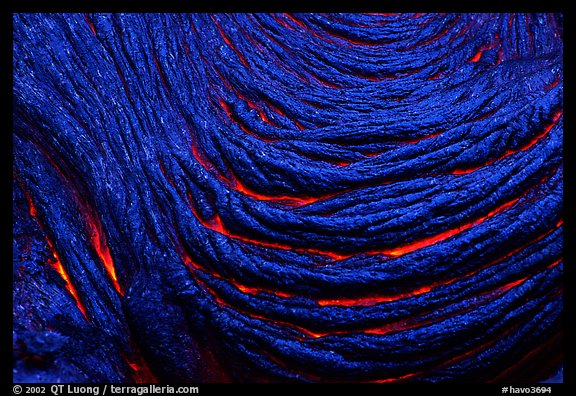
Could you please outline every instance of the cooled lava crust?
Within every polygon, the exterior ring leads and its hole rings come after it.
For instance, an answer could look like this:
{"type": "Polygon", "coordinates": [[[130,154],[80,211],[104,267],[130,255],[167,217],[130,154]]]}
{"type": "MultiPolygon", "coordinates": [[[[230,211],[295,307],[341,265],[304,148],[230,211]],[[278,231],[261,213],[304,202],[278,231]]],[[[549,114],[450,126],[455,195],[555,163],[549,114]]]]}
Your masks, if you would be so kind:
{"type": "Polygon", "coordinates": [[[14,381],[53,382],[456,382],[542,381],[557,371],[562,362],[562,205],[563,63],[562,15],[554,14],[15,14],[13,18],[13,299],[14,381]]]}

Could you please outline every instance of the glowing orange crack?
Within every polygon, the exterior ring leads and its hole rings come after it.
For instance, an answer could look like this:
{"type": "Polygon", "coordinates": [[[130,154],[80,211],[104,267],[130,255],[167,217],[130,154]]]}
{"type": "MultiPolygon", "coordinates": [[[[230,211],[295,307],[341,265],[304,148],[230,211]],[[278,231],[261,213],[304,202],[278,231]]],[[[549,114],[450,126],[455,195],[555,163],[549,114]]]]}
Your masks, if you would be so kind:
{"type": "MultiPolygon", "coordinates": [[[[411,252],[440,242],[474,226],[480,224],[490,217],[507,209],[516,203],[521,198],[516,198],[494,209],[485,216],[453,229],[448,230],[436,235],[402,246],[392,249],[366,252],[367,255],[375,255],[379,254],[391,257],[398,257],[411,252]]],[[[190,203],[191,209],[194,215],[203,226],[217,232],[230,238],[240,240],[247,243],[278,249],[317,254],[326,256],[338,260],[346,259],[356,254],[340,254],[333,252],[314,249],[297,248],[287,245],[277,243],[261,241],[234,234],[227,230],[218,214],[208,221],[199,216],[191,202],[190,203]]]]}
{"type": "MultiPolygon", "coordinates": [[[[87,321],[90,321],[87,311],[85,307],[80,300],[78,294],[62,264],[56,252],[53,243],[47,235],[46,240],[53,256],[53,259],[48,262],[51,267],[56,270],[65,282],[65,287],[75,301],[76,305],[87,321]]],[[[37,217],[37,211],[34,205],[31,197],[27,190],[22,187],[22,190],[28,203],[30,210],[30,214],[37,223],[39,227],[43,230],[43,227],[40,221],[37,217]]]]}
{"type": "Polygon", "coordinates": [[[114,264],[108,247],[105,239],[102,233],[98,229],[95,223],[90,223],[90,227],[92,231],[91,237],[91,241],[110,278],[112,279],[114,286],[118,293],[122,295],[124,294],[119,284],[115,270],[114,264]]]}
{"type": "Polygon", "coordinates": [[[49,246],[50,250],[53,255],[53,260],[49,260],[50,266],[57,271],[65,282],[65,286],[68,291],[75,301],[76,305],[80,311],[87,321],[91,321],[90,320],[85,307],[82,303],[76,290],[71,281],[69,276],[65,270],[58,256],[50,239],[47,237],[46,239],[49,246]]]}
{"type": "Polygon", "coordinates": [[[558,121],[563,114],[563,110],[557,110],[554,114],[550,123],[546,125],[542,133],[541,133],[535,137],[529,142],[518,150],[508,150],[499,158],[493,159],[489,161],[484,165],[473,168],[467,169],[457,169],[450,173],[457,175],[469,174],[477,170],[490,165],[499,160],[503,160],[505,158],[509,156],[517,153],[521,151],[525,151],[529,149],[548,134],[552,128],[556,125],[558,121]]]}
{"type": "Polygon", "coordinates": [[[219,24],[214,17],[213,15],[211,18],[218,30],[220,34],[225,42],[236,54],[244,65],[245,67],[249,67],[248,63],[243,56],[224,33],[219,24]]]}

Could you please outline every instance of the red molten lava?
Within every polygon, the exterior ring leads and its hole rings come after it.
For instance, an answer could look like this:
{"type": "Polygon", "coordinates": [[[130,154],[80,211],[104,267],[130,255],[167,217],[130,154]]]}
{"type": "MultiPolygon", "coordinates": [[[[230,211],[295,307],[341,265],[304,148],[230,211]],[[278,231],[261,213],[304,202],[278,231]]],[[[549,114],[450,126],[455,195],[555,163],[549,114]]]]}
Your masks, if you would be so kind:
{"type": "Polygon", "coordinates": [[[118,76],[119,76],[122,83],[123,87],[128,99],[131,101],[131,95],[126,81],[121,69],[115,59],[114,62],[115,66],[118,76]]]}
{"type": "Polygon", "coordinates": [[[495,114],[496,110],[497,109],[493,109],[489,111],[470,120],[467,122],[475,122],[483,120],[495,114]]]}
{"type": "MultiPolygon", "coordinates": [[[[313,203],[324,198],[319,197],[304,197],[282,196],[270,196],[261,194],[251,189],[240,182],[239,178],[233,178],[234,184],[231,188],[245,195],[258,200],[265,201],[270,201],[280,203],[285,203],[291,206],[301,206],[313,203]]],[[[328,197],[324,197],[325,200],[328,197]]]]}
{"type": "Polygon", "coordinates": [[[434,80],[438,79],[443,76],[443,74],[441,70],[439,70],[431,76],[426,79],[430,80],[434,80]]]}
{"type": "Polygon", "coordinates": [[[560,76],[557,76],[553,82],[545,87],[545,90],[550,90],[554,88],[559,84],[560,80],[560,76]]]}
{"type": "Polygon", "coordinates": [[[332,252],[313,249],[295,248],[291,246],[278,243],[261,241],[252,239],[239,235],[233,234],[226,228],[218,214],[216,214],[209,220],[203,219],[197,212],[191,202],[190,203],[191,209],[194,215],[203,226],[230,238],[239,240],[245,243],[257,245],[270,248],[284,250],[289,250],[301,253],[308,253],[320,255],[328,257],[334,260],[342,260],[350,257],[353,255],[343,255],[332,252]]]}
{"type": "Polygon", "coordinates": [[[481,223],[498,213],[503,211],[514,205],[520,198],[516,198],[498,207],[490,212],[485,216],[471,222],[465,224],[454,229],[448,230],[436,235],[403,246],[395,249],[378,252],[377,253],[393,256],[397,257],[428,246],[432,245],[449,238],[463,231],[481,223]]]}
{"type": "Polygon", "coordinates": [[[405,298],[414,297],[429,292],[434,287],[438,286],[440,284],[432,284],[434,285],[425,286],[410,292],[389,296],[370,296],[358,298],[347,298],[325,299],[321,299],[317,300],[318,305],[323,306],[371,306],[386,302],[393,302],[405,298]]]}
{"type": "Polygon", "coordinates": [[[217,21],[214,17],[215,16],[211,16],[211,18],[218,30],[220,34],[225,42],[236,54],[245,67],[249,67],[248,63],[242,55],[232,43],[229,39],[225,34],[217,21]]]}
{"type": "Polygon", "coordinates": [[[309,330],[293,324],[292,323],[284,322],[261,316],[251,312],[247,312],[231,305],[218,296],[215,291],[210,288],[206,283],[201,280],[192,272],[198,284],[202,286],[207,293],[211,295],[215,302],[219,305],[223,307],[227,307],[236,311],[253,319],[261,320],[268,323],[272,323],[276,325],[289,327],[300,331],[305,334],[309,337],[315,338],[319,338],[324,336],[329,333],[316,333],[309,330]]]}
{"type": "MultiPolygon", "coordinates": [[[[411,252],[434,244],[449,238],[463,231],[481,223],[487,219],[500,212],[505,210],[516,203],[520,198],[516,198],[504,204],[493,210],[485,216],[453,229],[447,230],[441,233],[397,248],[385,250],[366,252],[369,255],[375,255],[380,254],[393,257],[398,257],[411,252]]],[[[191,202],[190,203],[192,212],[195,216],[205,227],[231,238],[243,241],[243,242],[277,249],[316,254],[327,256],[335,260],[342,260],[353,256],[353,254],[341,254],[333,252],[314,249],[295,248],[291,246],[277,243],[260,241],[233,234],[227,230],[218,214],[208,221],[202,218],[196,211],[191,202]]],[[[269,198],[256,193],[251,192],[252,196],[258,199],[264,199],[269,198]]],[[[244,192],[249,191],[242,187],[237,187],[238,191],[244,192]]],[[[237,179],[237,183],[241,186],[237,179]]]]}
{"type": "Polygon", "coordinates": [[[142,357],[137,357],[133,360],[122,354],[123,357],[127,364],[130,368],[132,378],[135,383],[157,383],[158,381],[152,373],[146,364],[146,363],[142,357]]]}
{"type": "Polygon", "coordinates": [[[416,373],[412,373],[397,377],[393,378],[385,379],[381,380],[369,381],[372,383],[392,383],[399,382],[406,379],[416,376],[422,373],[423,372],[420,372],[416,373]]]}
{"type": "Polygon", "coordinates": [[[51,251],[53,255],[53,260],[49,260],[50,266],[57,271],[65,282],[65,286],[68,291],[75,301],[76,305],[80,311],[87,321],[90,321],[87,311],[85,307],[82,303],[75,288],[71,282],[70,278],[63,266],[56,252],[52,243],[47,236],[47,241],[51,251]]]}
{"type": "Polygon", "coordinates": [[[172,187],[175,187],[173,180],[170,177],[166,172],[162,162],[159,158],[158,161],[158,162],[161,172],[165,178],[172,187]]]}
{"type": "Polygon", "coordinates": [[[234,281],[228,280],[241,291],[246,294],[257,295],[263,293],[273,294],[279,297],[286,298],[291,298],[295,295],[279,291],[267,289],[251,287],[245,286],[234,281]]]}
{"type": "Polygon", "coordinates": [[[479,61],[482,55],[485,51],[493,49],[498,43],[498,41],[494,41],[488,45],[480,47],[476,53],[470,60],[470,62],[474,62],[474,63],[479,61]]]}
{"type": "MultiPolygon", "coordinates": [[[[479,224],[498,213],[502,212],[515,204],[521,198],[516,198],[496,208],[485,216],[459,227],[413,243],[391,250],[368,253],[371,254],[382,254],[396,256],[396,257],[439,242],[467,229],[479,224]]],[[[316,301],[321,306],[331,305],[346,306],[370,306],[385,302],[390,302],[405,298],[417,296],[428,292],[435,287],[453,282],[453,280],[447,282],[428,285],[412,291],[391,296],[369,296],[351,299],[344,298],[332,299],[322,299],[316,301]]],[[[515,253],[517,250],[509,254],[515,253]]]]}
{"type": "MultiPolygon", "coordinates": [[[[476,274],[482,270],[497,264],[514,255],[528,246],[536,243],[552,233],[556,229],[562,225],[562,219],[557,223],[556,227],[549,230],[543,234],[523,245],[494,260],[483,266],[459,278],[453,278],[446,281],[433,283],[408,292],[395,295],[371,295],[363,297],[354,298],[324,299],[317,300],[318,305],[323,306],[331,305],[340,306],[371,306],[385,302],[390,302],[405,298],[415,297],[428,292],[437,287],[448,285],[462,279],[468,278],[476,274]]],[[[506,291],[523,281],[522,280],[511,283],[502,290],[506,291]]],[[[558,259],[547,268],[550,268],[558,264],[562,259],[558,259]]]]}
{"type": "Polygon", "coordinates": [[[167,86],[165,78],[155,53],[156,52],[152,51],[152,55],[155,66],[159,75],[164,88],[167,89],[167,86]]]}
{"type": "Polygon", "coordinates": [[[249,100],[243,97],[240,97],[245,100],[249,107],[256,110],[258,113],[262,121],[263,121],[271,125],[274,125],[267,117],[263,111],[253,103],[249,100]]]}
{"type": "Polygon", "coordinates": [[[117,279],[116,273],[113,261],[103,232],[101,232],[101,227],[93,221],[88,224],[91,230],[91,241],[93,246],[104,266],[109,276],[113,282],[114,287],[120,295],[124,294],[121,288],[117,279]]]}
{"type": "Polygon", "coordinates": [[[516,150],[507,150],[501,157],[490,160],[485,164],[474,168],[466,169],[457,169],[450,173],[457,175],[469,174],[479,169],[490,165],[499,160],[501,160],[509,156],[517,153],[521,151],[525,151],[529,149],[548,134],[550,131],[557,123],[563,114],[563,110],[560,109],[555,112],[552,118],[551,122],[546,125],[542,133],[541,133],[535,137],[529,142],[520,148],[516,150]]]}
{"type": "Polygon", "coordinates": [[[292,22],[297,24],[298,25],[302,28],[306,30],[308,30],[308,28],[301,22],[295,18],[290,14],[289,13],[285,13],[284,15],[289,18],[292,22]]]}
{"type": "MultiPolygon", "coordinates": [[[[442,134],[446,130],[440,129],[428,135],[412,139],[406,140],[401,141],[400,143],[405,144],[413,144],[429,139],[434,138],[442,134]]],[[[374,156],[374,154],[372,154],[368,156],[374,156]]],[[[367,155],[369,154],[364,154],[367,155]]]]}
{"type": "MultiPolygon", "coordinates": [[[[221,99],[217,100],[224,111],[225,111],[229,119],[239,126],[245,133],[265,142],[269,143],[275,141],[270,139],[266,139],[262,137],[250,130],[241,122],[237,119],[231,111],[227,103],[221,99]]],[[[261,118],[264,119],[262,113],[260,113],[261,118]]],[[[250,104],[252,103],[248,102],[250,106],[250,104]]],[[[257,107],[252,107],[255,108],[257,107]]]]}
{"type": "Polygon", "coordinates": [[[87,13],[84,14],[85,20],[86,22],[95,36],[97,35],[95,28],[92,22],[89,18],[87,13]]]}
{"type": "MultiPolygon", "coordinates": [[[[72,283],[59,258],[52,242],[48,236],[46,236],[46,240],[53,257],[48,263],[51,267],[57,271],[65,282],[65,286],[68,291],[75,301],[76,305],[87,321],[90,321],[86,308],[81,302],[77,292],[72,283]]],[[[30,207],[30,214],[37,223],[40,229],[44,230],[42,224],[38,218],[36,210],[31,197],[27,190],[21,185],[21,188],[30,207]]]]}

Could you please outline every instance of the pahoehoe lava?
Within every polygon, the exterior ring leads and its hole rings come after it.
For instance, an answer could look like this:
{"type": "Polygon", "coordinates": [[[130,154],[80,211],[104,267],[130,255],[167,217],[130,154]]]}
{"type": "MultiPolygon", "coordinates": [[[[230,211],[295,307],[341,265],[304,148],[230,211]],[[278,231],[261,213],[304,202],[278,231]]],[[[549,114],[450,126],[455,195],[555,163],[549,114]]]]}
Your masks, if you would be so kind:
{"type": "Polygon", "coordinates": [[[118,382],[457,382],[542,381],[554,374],[562,364],[562,222],[563,49],[562,14],[19,14],[13,15],[13,372],[15,381],[118,382]]]}

